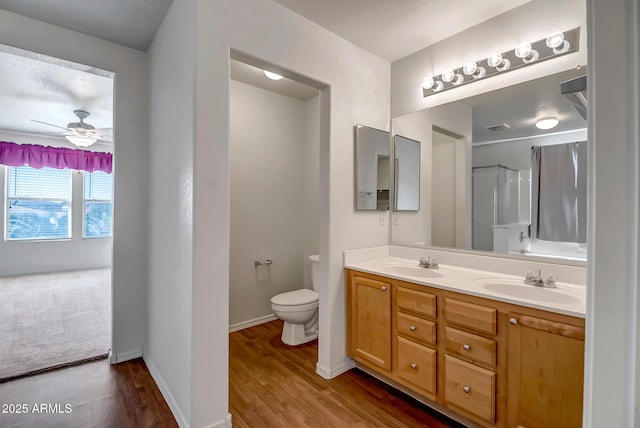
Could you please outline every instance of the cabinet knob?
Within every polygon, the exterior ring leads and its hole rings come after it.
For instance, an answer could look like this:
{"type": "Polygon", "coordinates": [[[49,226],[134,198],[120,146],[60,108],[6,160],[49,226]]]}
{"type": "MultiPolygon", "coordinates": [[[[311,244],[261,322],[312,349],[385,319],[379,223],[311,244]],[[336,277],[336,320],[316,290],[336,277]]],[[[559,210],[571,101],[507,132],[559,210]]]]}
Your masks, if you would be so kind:
{"type": "Polygon", "coordinates": [[[388,287],[386,286],[382,286],[381,289],[382,291],[386,291],[388,287]]]}
{"type": "Polygon", "coordinates": [[[410,331],[416,331],[416,329],[417,329],[415,325],[411,325],[410,327],[410,331]]]}
{"type": "Polygon", "coordinates": [[[463,344],[463,349],[467,351],[470,351],[471,349],[471,345],[467,344],[463,344]]]}
{"type": "Polygon", "coordinates": [[[509,319],[509,323],[513,325],[517,325],[518,324],[518,320],[516,318],[512,317],[510,318],[509,319]]]}
{"type": "Polygon", "coordinates": [[[417,369],[417,364],[415,363],[411,363],[410,365],[412,369],[417,369]]]}
{"type": "Polygon", "coordinates": [[[469,386],[464,386],[463,389],[464,393],[470,393],[471,389],[469,386]]]}

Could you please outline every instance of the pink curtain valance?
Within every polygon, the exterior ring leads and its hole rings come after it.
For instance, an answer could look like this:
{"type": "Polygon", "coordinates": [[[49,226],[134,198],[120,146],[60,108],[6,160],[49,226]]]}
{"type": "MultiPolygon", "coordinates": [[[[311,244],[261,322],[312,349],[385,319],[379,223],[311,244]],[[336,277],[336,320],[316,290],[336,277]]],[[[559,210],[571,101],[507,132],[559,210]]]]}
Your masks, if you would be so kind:
{"type": "Polygon", "coordinates": [[[65,169],[65,168],[90,172],[98,171],[102,171],[109,174],[112,173],[112,153],[94,152],[90,151],[65,148],[57,148],[46,146],[27,144],[19,144],[8,142],[0,141],[0,164],[11,166],[22,166],[27,165],[34,168],[41,168],[46,167],[58,169],[65,169]]]}

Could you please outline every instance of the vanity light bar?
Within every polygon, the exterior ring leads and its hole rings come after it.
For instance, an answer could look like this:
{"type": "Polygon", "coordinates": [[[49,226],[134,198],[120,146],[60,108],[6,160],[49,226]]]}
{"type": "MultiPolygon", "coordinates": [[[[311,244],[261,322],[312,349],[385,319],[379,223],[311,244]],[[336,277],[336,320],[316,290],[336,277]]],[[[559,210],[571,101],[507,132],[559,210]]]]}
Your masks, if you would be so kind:
{"type": "Polygon", "coordinates": [[[473,62],[469,62],[457,68],[445,70],[439,75],[425,78],[422,83],[424,98],[442,92],[479,80],[524,67],[529,65],[579,51],[579,43],[580,27],[568,31],[555,33],[531,43],[521,43],[513,49],[505,52],[492,54],[485,59],[473,62]]]}

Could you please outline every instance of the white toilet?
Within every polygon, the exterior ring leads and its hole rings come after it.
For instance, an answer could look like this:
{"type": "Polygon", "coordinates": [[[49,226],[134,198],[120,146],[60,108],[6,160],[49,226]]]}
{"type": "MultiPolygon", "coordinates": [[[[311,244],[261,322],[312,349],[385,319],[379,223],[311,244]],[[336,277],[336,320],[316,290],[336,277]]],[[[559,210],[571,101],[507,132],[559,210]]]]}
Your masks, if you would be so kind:
{"type": "Polygon", "coordinates": [[[281,338],[283,343],[292,346],[299,345],[318,338],[318,317],[319,295],[317,291],[318,283],[318,275],[319,255],[312,255],[308,258],[311,263],[311,279],[313,290],[307,289],[303,289],[282,293],[275,296],[271,299],[271,306],[274,313],[278,318],[284,321],[284,325],[281,338]]]}

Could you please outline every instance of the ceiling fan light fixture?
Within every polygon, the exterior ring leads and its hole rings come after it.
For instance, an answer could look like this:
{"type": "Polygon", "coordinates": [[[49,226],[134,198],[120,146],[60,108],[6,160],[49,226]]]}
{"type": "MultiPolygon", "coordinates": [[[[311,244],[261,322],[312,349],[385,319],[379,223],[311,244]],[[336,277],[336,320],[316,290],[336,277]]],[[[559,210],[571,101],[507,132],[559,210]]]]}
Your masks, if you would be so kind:
{"type": "Polygon", "coordinates": [[[90,146],[95,143],[97,139],[89,136],[77,135],[65,135],[65,138],[70,142],[75,145],[79,147],[86,147],[90,146]]]}

